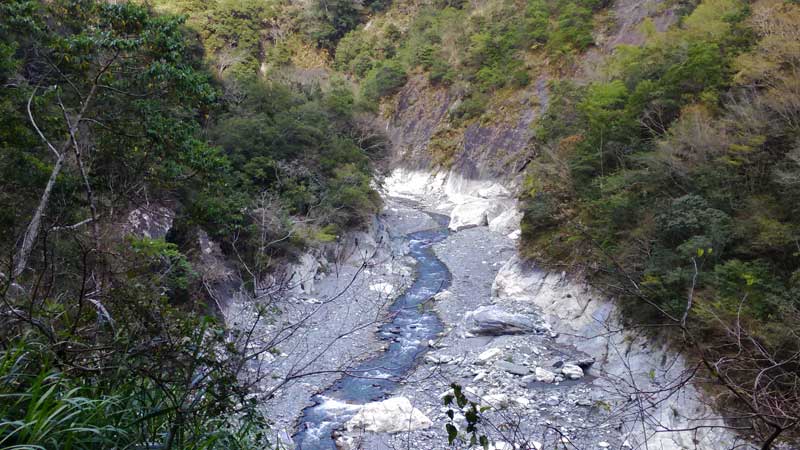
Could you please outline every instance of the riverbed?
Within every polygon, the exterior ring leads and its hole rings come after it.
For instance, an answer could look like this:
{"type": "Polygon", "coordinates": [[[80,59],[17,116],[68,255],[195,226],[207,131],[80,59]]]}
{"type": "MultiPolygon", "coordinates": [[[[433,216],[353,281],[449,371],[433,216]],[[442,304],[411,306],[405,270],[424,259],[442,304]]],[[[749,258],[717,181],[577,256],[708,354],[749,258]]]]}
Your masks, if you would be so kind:
{"type": "Polygon", "coordinates": [[[375,245],[370,260],[350,259],[318,275],[314,289],[291,298],[283,315],[312,311],[308,326],[281,346],[281,353],[263,367],[273,374],[275,381],[265,383],[265,393],[277,383],[282,387],[262,401],[284,445],[305,449],[440,449],[450,448],[445,425],[453,425],[463,432],[467,426],[464,415],[457,411],[452,418],[442,400],[453,382],[463,386],[468,397],[484,409],[479,430],[489,438],[493,450],[563,446],[580,449],[645,448],[645,441],[664,449],[699,448],[729,448],[730,436],[662,432],[668,428],[706,422],[684,416],[708,414],[691,389],[665,398],[647,394],[643,402],[631,402],[628,383],[648,392],[661,386],[683,363],[662,346],[622,332],[592,338],[586,337],[587,323],[600,330],[616,327],[612,303],[599,297],[591,288],[558,274],[547,274],[517,262],[515,234],[501,234],[481,225],[447,234],[442,216],[428,213],[434,206],[388,198],[380,220],[388,238],[375,245]],[[345,425],[367,405],[385,399],[405,401],[425,419],[389,432],[371,432],[345,425]],[[309,373],[283,385],[286,375],[300,367],[309,373]],[[584,332],[584,336],[559,334],[559,330],[584,332]]]}
{"type": "Polygon", "coordinates": [[[314,405],[304,410],[294,440],[298,447],[304,450],[334,450],[336,446],[332,434],[354,415],[358,408],[347,405],[359,405],[384,399],[396,392],[423,352],[428,350],[430,341],[437,339],[442,329],[442,323],[432,309],[433,296],[450,287],[450,273],[446,266],[437,258],[432,249],[433,245],[446,239],[448,235],[446,217],[432,214],[438,226],[432,229],[407,234],[405,238],[408,248],[408,254],[414,261],[414,282],[388,307],[390,320],[378,328],[378,338],[386,344],[383,350],[353,367],[330,387],[313,398],[314,405]]]}

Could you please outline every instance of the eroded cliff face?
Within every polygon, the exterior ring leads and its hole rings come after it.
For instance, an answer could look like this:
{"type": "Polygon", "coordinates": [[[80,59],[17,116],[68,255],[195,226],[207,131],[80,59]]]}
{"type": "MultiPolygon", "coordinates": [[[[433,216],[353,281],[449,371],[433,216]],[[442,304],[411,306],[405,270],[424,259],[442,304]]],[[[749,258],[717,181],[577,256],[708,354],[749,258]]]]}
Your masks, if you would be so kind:
{"type": "Polygon", "coordinates": [[[492,294],[499,302],[533,304],[558,336],[558,341],[575,347],[595,358],[590,372],[598,377],[593,382],[596,395],[608,401],[612,408],[624,411],[621,424],[633,448],[694,449],[734,448],[737,444],[749,448],[729,431],[711,406],[713,399],[693,385],[693,365],[663,341],[649,337],[634,330],[626,330],[618,308],[613,301],[577,277],[571,277],[564,273],[550,273],[537,268],[534,263],[512,257],[498,273],[492,287],[492,294]]]}
{"type": "Polygon", "coordinates": [[[448,89],[431,85],[424,75],[414,75],[389,103],[382,105],[383,123],[391,143],[392,161],[393,166],[413,170],[431,170],[436,164],[435,157],[431,152],[431,142],[439,139],[452,155],[446,166],[434,167],[438,171],[452,170],[463,178],[472,180],[501,179],[508,184],[520,173],[531,153],[528,145],[533,133],[532,125],[535,119],[547,105],[547,79],[544,75],[527,88],[516,92],[504,99],[496,99],[485,114],[486,120],[477,120],[467,124],[455,123],[450,114],[461,102],[457,94],[448,89]]]}

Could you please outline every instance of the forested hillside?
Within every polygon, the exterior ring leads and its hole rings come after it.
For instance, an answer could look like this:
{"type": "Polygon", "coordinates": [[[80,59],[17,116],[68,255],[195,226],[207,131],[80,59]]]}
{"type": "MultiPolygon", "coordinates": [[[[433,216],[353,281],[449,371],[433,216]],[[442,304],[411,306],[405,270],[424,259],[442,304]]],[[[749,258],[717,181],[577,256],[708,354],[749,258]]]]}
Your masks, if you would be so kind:
{"type": "Polygon", "coordinates": [[[352,91],[344,82],[331,82],[324,90],[318,85],[289,85],[257,77],[255,71],[240,70],[241,76],[223,78],[207,64],[206,44],[180,16],[159,14],[136,3],[9,1],[0,5],[1,178],[2,311],[0,315],[0,448],[125,448],[160,441],[164,448],[256,448],[266,438],[263,415],[246,398],[249,389],[236,381],[248,356],[227,336],[199,272],[197,235],[201,229],[250,270],[266,271],[293,258],[302,247],[335,239],[341,231],[360,227],[378,209],[381,200],[370,186],[373,164],[383,153],[382,141],[359,124],[352,91]],[[175,211],[174,216],[155,219],[169,222],[166,237],[130,221],[160,210],[158,204],[175,211]]]}
{"type": "Polygon", "coordinates": [[[89,0],[8,0],[0,4],[0,172],[0,447],[31,448],[164,448],[264,448],[269,422],[238,377],[250,357],[226,328],[204,282],[198,236],[208,235],[239,270],[267,273],[295,260],[301,252],[364,227],[383,206],[376,187],[388,162],[444,172],[480,165],[514,188],[523,215],[518,252],[541,267],[580,275],[621,303],[626,325],[674,343],[703,374],[706,388],[739,429],[770,446],[798,434],[800,402],[800,4],[789,0],[674,0],[631,2],[594,0],[307,0],[168,0],[113,2],[89,0]],[[419,91],[418,108],[442,112],[421,149],[393,148],[385,132],[406,106],[408,89],[419,91]],[[501,148],[469,144],[482,129],[510,127],[515,145],[501,148]],[[171,211],[164,234],[139,229],[130,219],[162,206],[171,211]]]}

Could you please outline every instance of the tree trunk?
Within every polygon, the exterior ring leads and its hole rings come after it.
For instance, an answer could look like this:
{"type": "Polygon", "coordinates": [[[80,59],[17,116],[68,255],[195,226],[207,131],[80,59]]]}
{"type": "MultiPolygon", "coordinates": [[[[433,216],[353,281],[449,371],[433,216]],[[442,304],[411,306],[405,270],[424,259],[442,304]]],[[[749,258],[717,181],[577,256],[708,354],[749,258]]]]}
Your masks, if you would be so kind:
{"type": "Polygon", "coordinates": [[[22,245],[18,253],[11,279],[19,277],[25,269],[34,244],[37,238],[42,218],[58,176],[62,168],[65,158],[65,152],[62,152],[57,159],[43,194],[31,220],[26,230],[22,245]]]}

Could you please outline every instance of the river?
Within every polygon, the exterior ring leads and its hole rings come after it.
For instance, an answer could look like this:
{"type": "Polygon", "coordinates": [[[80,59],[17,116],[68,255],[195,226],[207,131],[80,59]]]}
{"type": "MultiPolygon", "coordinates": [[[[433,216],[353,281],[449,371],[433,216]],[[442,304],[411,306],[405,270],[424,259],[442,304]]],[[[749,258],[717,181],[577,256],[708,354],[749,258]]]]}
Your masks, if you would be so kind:
{"type": "Polygon", "coordinates": [[[428,347],[428,341],[436,337],[442,330],[442,323],[430,307],[430,301],[434,294],[450,287],[451,277],[448,268],[433,252],[432,246],[448,237],[447,216],[430,213],[438,225],[437,228],[415,232],[406,236],[409,247],[409,254],[416,261],[415,278],[411,286],[389,307],[391,320],[379,327],[379,338],[389,343],[386,350],[358,364],[328,389],[314,397],[314,405],[304,410],[296,433],[293,438],[300,450],[331,450],[336,448],[331,434],[353,416],[360,404],[384,399],[398,389],[398,384],[413,367],[428,347]]]}

